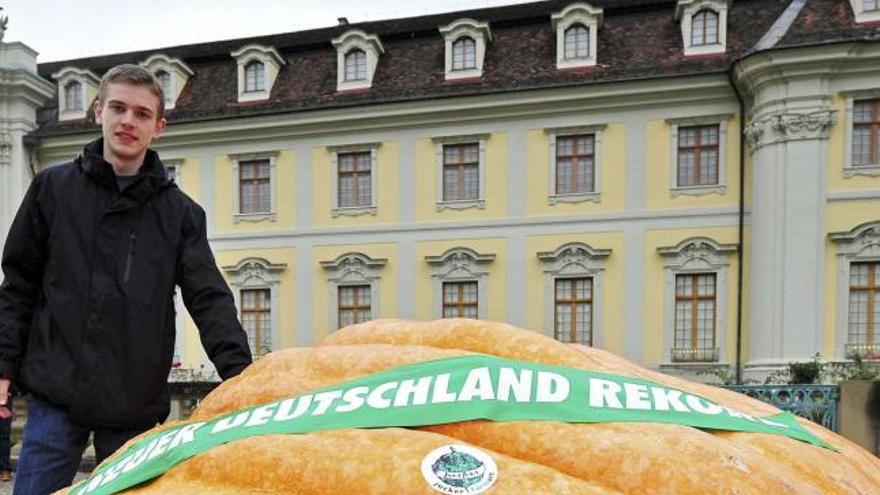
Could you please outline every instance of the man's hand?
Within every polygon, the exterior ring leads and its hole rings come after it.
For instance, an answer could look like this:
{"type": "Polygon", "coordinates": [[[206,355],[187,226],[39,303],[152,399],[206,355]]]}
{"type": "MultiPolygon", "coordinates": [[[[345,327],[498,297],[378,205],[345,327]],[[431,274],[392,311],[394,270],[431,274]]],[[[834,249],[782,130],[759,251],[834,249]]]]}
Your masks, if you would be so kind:
{"type": "Polygon", "coordinates": [[[12,398],[9,392],[11,385],[11,380],[3,378],[0,378],[0,419],[10,419],[13,415],[10,405],[12,398]]]}

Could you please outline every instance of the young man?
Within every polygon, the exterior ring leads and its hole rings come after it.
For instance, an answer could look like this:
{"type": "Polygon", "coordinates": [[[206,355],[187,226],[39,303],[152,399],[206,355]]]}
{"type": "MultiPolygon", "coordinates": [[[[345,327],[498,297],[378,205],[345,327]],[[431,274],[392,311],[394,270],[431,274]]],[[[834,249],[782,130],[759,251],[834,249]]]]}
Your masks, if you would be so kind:
{"type": "Polygon", "coordinates": [[[238,320],[232,296],[217,267],[206,238],[205,212],[168,180],[159,156],[147,146],[165,130],[163,89],[147,70],[130,64],[111,68],[103,77],[94,111],[104,137],[86,145],[82,154],[69,163],[46,169],[36,175],[11,226],[2,259],[3,281],[0,287],[0,405],[4,404],[11,381],[31,395],[14,491],[15,495],[44,495],[71,484],[90,433],[94,433],[95,458],[99,463],[130,438],[166,419],[169,409],[167,379],[172,363],[175,335],[174,287],[179,285],[185,305],[198,326],[204,348],[223,379],[235,376],[252,362],[246,336],[238,320]]]}

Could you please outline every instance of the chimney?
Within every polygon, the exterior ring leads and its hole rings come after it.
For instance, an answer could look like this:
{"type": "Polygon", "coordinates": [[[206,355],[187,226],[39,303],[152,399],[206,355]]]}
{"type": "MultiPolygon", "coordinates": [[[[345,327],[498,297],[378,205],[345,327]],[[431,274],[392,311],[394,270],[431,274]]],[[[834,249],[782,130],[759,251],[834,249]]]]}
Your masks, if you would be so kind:
{"type": "Polygon", "coordinates": [[[339,17],[338,20],[338,25],[341,26],[348,26],[349,24],[349,22],[347,18],[345,17],[339,17]]]}

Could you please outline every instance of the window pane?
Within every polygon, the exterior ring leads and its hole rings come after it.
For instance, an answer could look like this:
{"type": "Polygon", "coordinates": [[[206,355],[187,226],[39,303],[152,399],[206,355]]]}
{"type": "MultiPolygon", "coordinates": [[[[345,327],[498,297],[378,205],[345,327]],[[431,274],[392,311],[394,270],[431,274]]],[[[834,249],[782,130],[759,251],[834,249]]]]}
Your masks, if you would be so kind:
{"type": "Polygon", "coordinates": [[[453,43],[453,70],[459,70],[472,69],[476,68],[476,47],[475,42],[472,38],[462,37],[453,43]]]}
{"type": "Polygon", "coordinates": [[[678,186],[688,186],[696,184],[695,153],[691,150],[679,152],[678,173],[678,186]]]}
{"type": "Polygon", "coordinates": [[[854,165],[867,165],[871,164],[872,158],[872,129],[870,125],[860,125],[853,128],[852,151],[852,160],[854,165]]]}
{"type": "Polygon", "coordinates": [[[349,81],[362,80],[366,79],[366,55],[362,50],[354,49],[349,52],[345,57],[344,66],[345,64],[345,71],[344,80],[349,81]]]}
{"type": "Polygon", "coordinates": [[[479,169],[478,165],[469,165],[464,167],[463,166],[464,180],[464,190],[462,193],[462,199],[479,199],[479,169]]]}
{"type": "Polygon", "coordinates": [[[581,25],[577,25],[566,29],[564,36],[564,48],[565,52],[564,59],[588,58],[589,54],[589,32],[585,26],[581,25]]]}
{"type": "Polygon", "coordinates": [[[83,110],[82,93],[82,85],[76,81],[68,83],[65,87],[65,110],[83,110]]]}
{"type": "Polygon", "coordinates": [[[718,152],[714,149],[703,149],[700,154],[700,184],[706,185],[717,184],[718,180],[717,174],[718,170],[718,152]]]}
{"type": "Polygon", "coordinates": [[[854,110],[853,121],[855,123],[871,123],[872,104],[876,101],[870,100],[863,100],[854,102],[853,112],[854,110]]]}

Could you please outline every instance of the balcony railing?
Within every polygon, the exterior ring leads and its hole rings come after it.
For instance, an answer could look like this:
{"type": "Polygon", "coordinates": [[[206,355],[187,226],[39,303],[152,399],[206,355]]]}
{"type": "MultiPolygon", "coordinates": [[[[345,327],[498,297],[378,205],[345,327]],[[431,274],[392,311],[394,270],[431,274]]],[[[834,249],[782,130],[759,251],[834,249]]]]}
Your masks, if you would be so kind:
{"type": "Polygon", "coordinates": [[[858,344],[845,344],[845,355],[847,359],[852,359],[857,356],[865,360],[880,360],[880,344],[876,343],[862,343],[858,344]]]}
{"type": "Polygon", "coordinates": [[[671,358],[672,362],[707,362],[711,363],[718,362],[720,353],[718,348],[671,348],[671,358]]]}
{"type": "Polygon", "coordinates": [[[739,392],[810,420],[833,431],[837,430],[838,406],[840,395],[839,388],[834,385],[741,385],[739,386],[726,386],[725,388],[739,392]]]}

